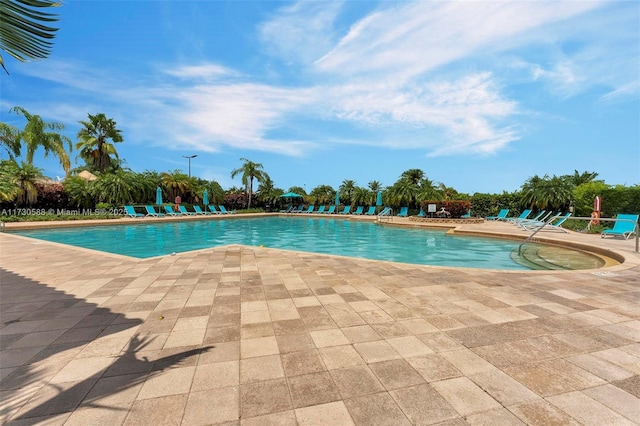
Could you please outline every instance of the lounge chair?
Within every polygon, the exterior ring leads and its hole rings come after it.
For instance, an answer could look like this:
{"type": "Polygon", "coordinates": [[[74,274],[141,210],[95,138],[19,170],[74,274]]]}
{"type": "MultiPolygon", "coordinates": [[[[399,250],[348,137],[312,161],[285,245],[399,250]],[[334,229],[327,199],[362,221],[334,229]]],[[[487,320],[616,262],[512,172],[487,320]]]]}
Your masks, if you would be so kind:
{"type": "Polygon", "coordinates": [[[204,215],[211,214],[210,212],[206,212],[201,209],[200,206],[196,205],[193,206],[196,215],[204,215]]]}
{"type": "Polygon", "coordinates": [[[164,214],[162,213],[156,212],[153,206],[151,205],[145,205],[145,207],[147,214],[145,215],[149,216],[158,217],[164,216],[164,214]]]}
{"type": "Polygon", "coordinates": [[[396,215],[399,217],[407,217],[408,215],[408,208],[407,206],[403,206],[402,208],[401,206],[399,213],[396,215]]]}
{"type": "Polygon", "coordinates": [[[219,205],[218,208],[221,214],[235,214],[236,212],[232,210],[230,211],[226,209],[224,205],[219,205]]]}
{"type": "Polygon", "coordinates": [[[364,206],[358,206],[356,210],[351,214],[355,215],[362,215],[364,210],[364,206]]]}
{"type": "Polygon", "coordinates": [[[340,214],[349,214],[350,212],[351,207],[352,206],[348,205],[344,207],[343,211],[340,212],[340,214]]]}
{"type": "Polygon", "coordinates": [[[534,224],[536,225],[529,224],[525,224],[522,226],[524,230],[531,231],[541,229],[541,230],[558,231],[566,233],[569,232],[560,226],[572,215],[571,211],[563,216],[557,215],[548,221],[541,224],[534,224]],[[557,220],[558,222],[552,223],[557,220]]]}
{"type": "Polygon", "coordinates": [[[516,219],[510,219],[509,222],[512,223],[517,224],[522,222],[539,221],[544,220],[552,213],[550,212],[545,216],[546,211],[542,209],[536,216],[532,218],[516,219]]]}
{"type": "Polygon", "coordinates": [[[290,213],[293,209],[294,207],[291,205],[289,206],[285,209],[278,211],[281,213],[290,213]]]}
{"type": "Polygon", "coordinates": [[[291,210],[289,213],[298,213],[302,212],[303,208],[304,208],[303,205],[299,205],[299,206],[291,210]]]}
{"type": "Polygon", "coordinates": [[[125,212],[125,216],[128,217],[144,217],[144,215],[136,212],[133,206],[125,206],[127,205],[124,206],[125,212]]]}
{"type": "Polygon", "coordinates": [[[377,206],[370,206],[365,215],[369,215],[371,216],[375,215],[376,207],[377,206]]]}
{"type": "Polygon", "coordinates": [[[466,214],[462,215],[461,218],[471,218],[471,209],[469,209],[466,214]]]}
{"type": "Polygon", "coordinates": [[[305,214],[312,213],[314,210],[315,206],[313,205],[309,205],[307,209],[307,210],[302,211],[301,213],[307,213],[305,214]]]}
{"type": "Polygon", "coordinates": [[[216,209],[215,205],[210,205],[212,204],[208,205],[208,210],[209,208],[210,213],[215,214],[221,214],[219,210],[216,209]]]}
{"type": "Polygon", "coordinates": [[[628,239],[637,232],[638,223],[639,215],[627,214],[618,214],[614,223],[614,227],[611,229],[606,229],[601,233],[601,237],[604,238],[608,235],[615,236],[621,236],[625,239],[628,239]],[[627,221],[618,221],[622,219],[632,220],[634,223],[627,221]]]}
{"type": "Polygon", "coordinates": [[[321,214],[325,212],[325,206],[323,205],[321,206],[319,206],[318,210],[317,210],[311,213],[317,214],[321,214]]]}
{"type": "Polygon", "coordinates": [[[194,212],[188,211],[185,206],[181,205],[179,207],[180,213],[182,213],[184,215],[196,215],[196,213],[194,212]]]}
{"type": "Polygon", "coordinates": [[[325,214],[334,214],[335,212],[336,207],[335,205],[331,205],[324,213],[325,214]]]}
{"type": "Polygon", "coordinates": [[[525,209],[520,215],[516,217],[513,217],[501,219],[498,220],[502,220],[510,222],[513,221],[524,220],[528,217],[532,210],[530,209],[525,209]]]}
{"type": "Polygon", "coordinates": [[[418,214],[418,215],[415,216],[420,217],[421,217],[421,218],[426,216],[426,215],[423,209],[421,208],[418,214]]]}
{"type": "Polygon", "coordinates": [[[166,205],[164,206],[165,212],[166,214],[172,216],[180,216],[183,214],[180,212],[175,212],[171,206],[166,205]]]}
{"type": "Polygon", "coordinates": [[[498,220],[505,219],[509,211],[509,209],[501,209],[497,216],[490,216],[484,218],[487,220],[498,220]]]}

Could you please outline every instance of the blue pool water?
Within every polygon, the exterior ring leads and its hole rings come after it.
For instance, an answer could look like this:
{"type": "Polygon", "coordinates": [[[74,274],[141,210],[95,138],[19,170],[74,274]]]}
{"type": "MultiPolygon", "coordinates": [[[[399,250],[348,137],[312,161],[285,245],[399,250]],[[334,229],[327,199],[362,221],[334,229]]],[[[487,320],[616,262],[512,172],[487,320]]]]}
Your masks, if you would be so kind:
{"type": "Polygon", "coordinates": [[[493,269],[525,270],[529,269],[511,260],[510,253],[519,243],[485,238],[445,235],[445,231],[384,226],[367,221],[354,221],[328,218],[282,217],[226,219],[145,223],[126,225],[83,227],[14,231],[19,235],[139,258],[145,258],[233,244],[238,244],[391,261],[415,264],[493,269]]]}

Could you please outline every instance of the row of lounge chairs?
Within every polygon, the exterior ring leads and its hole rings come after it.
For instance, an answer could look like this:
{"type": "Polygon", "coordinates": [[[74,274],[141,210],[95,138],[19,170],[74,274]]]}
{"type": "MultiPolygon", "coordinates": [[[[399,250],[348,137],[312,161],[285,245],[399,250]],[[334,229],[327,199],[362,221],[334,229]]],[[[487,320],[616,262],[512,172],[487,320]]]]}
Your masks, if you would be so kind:
{"type": "Polygon", "coordinates": [[[353,212],[350,205],[345,206],[342,211],[336,211],[337,205],[331,205],[327,207],[323,205],[319,206],[316,210],[314,205],[310,205],[305,209],[302,205],[296,206],[298,207],[290,206],[284,210],[279,211],[282,213],[290,213],[294,214],[298,213],[305,214],[336,214],[367,215],[372,216],[376,214],[376,206],[370,206],[366,212],[364,210],[364,206],[358,206],[353,212]]]}
{"type": "Polygon", "coordinates": [[[185,206],[179,206],[179,211],[175,211],[171,206],[165,205],[164,208],[164,212],[159,212],[151,205],[146,205],[144,206],[146,214],[136,212],[134,206],[129,205],[124,207],[126,217],[135,217],[133,218],[149,216],[153,217],[172,216],[184,216],[207,215],[216,214],[220,215],[229,214],[234,214],[236,211],[228,211],[224,205],[214,206],[216,205],[207,205],[208,211],[204,211],[197,205],[193,206],[193,211],[187,210],[185,206]]]}

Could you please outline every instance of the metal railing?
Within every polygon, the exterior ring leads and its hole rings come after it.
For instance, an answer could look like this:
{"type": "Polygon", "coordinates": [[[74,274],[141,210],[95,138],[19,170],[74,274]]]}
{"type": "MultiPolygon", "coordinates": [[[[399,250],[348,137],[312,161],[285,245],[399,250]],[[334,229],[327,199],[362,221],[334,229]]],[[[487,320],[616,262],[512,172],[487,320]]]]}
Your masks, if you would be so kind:
{"type": "Polygon", "coordinates": [[[377,220],[380,221],[384,218],[388,220],[393,220],[393,209],[390,207],[385,207],[377,216],[377,220]]]}
{"type": "MultiPolygon", "coordinates": [[[[585,220],[592,221],[594,220],[610,222],[615,222],[619,221],[624,222],[629,222],[634,224],[635,242],[635,252],[639,253],[640,244],[639,243],[640,233],[638,229],[638,223],[630,219],[601,218],[596,219],[592,217],[575,217],[571,216],[566,220],[585,220]]],[[[530,235],[519,245],[518,250],[518,254],[520,257],[522,247],[524,244],[532,240],[537,233],[556,220],[560,218],[557,217],[553,217],[534,230],[534,232],[530,235]]]]}

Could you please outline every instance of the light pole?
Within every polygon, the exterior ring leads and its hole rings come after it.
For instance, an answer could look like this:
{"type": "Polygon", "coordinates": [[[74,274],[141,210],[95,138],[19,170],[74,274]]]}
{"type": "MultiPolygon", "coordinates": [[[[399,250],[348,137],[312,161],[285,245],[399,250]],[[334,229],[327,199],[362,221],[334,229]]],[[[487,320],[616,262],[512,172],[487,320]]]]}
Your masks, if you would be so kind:
{"type": "Polygon", "coordinates": [[[188,159],[188,174],[190,178],[191,176],[191,159],[192,159],[198,156],[197,155],[185,156],[183,154],[183,157],[188,159]]]}

